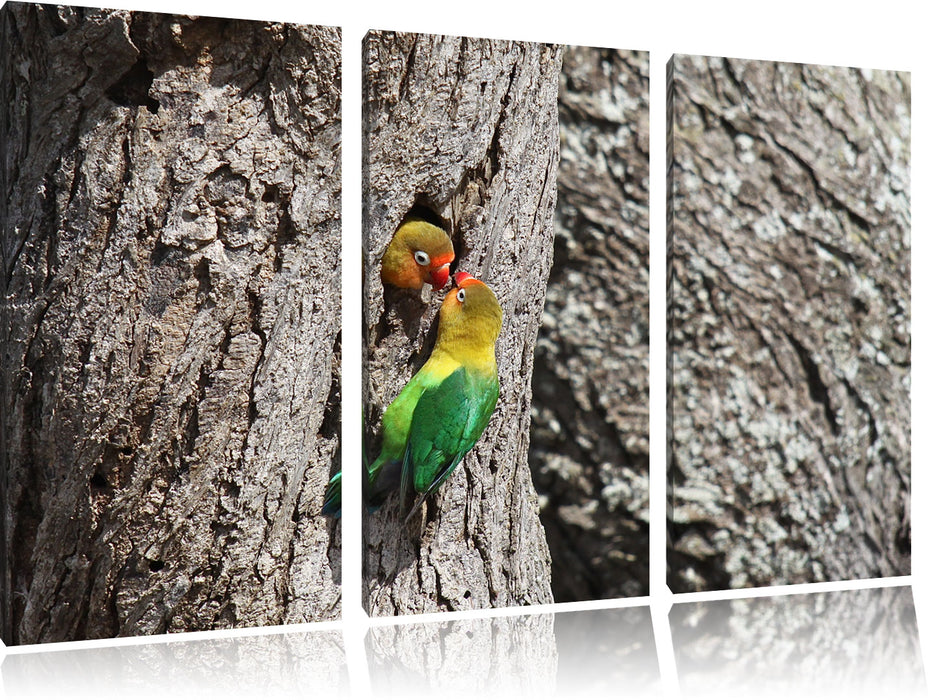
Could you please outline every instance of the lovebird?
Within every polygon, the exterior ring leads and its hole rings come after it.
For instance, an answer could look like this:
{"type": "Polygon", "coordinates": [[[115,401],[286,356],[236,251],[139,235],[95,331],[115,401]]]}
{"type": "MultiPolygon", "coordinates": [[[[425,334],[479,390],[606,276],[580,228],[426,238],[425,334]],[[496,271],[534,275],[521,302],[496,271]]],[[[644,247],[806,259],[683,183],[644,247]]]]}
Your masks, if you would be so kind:
{"type": "MultiPolygon", "coordinates": [[[[420,290],[424,284],[431,284],[434,291],[441,290],[449,281],[449,267],[455,258],[452,241],[444,230],[415,215],[408,215],[395,233],[381,260],[381,278],[383,282],[397,287],[420,290]]],[[[341,472],[339,471],[330,480],[327,487],[322,510],[323,514],[341,516],[341,472]]]]}
{"type": "Polygon", "coordinates": [[[431,284],[435,291],[441,290],[449,281],[449,265],[454,261],[454,251],[452,241],[444,230],[418,217],[410,215],[404,218],[404,222],[396,231],[381,260],[381,278],[384,283],[403,288],[420,290],[425,283],[431,284]]]}
{"type": "Polygon", "coordinates": [[[457,272],[455,276],[456,287],[447,293],[440,310],[437,338],[430,357],[386,410],[382,419],[382,443],[380,455],[368,468],[368,501],[373,505],[382,502],[398,476],[402,515],[405,506],[405,498],[410,488],[420,494],[404,522],[419,509],[426,497],[436,492],[477,441],[487,426],[499,396],[499,382],[494,346],[502,326],[502,310],[494,294],[484,283],[465,272],[457,272]]]}

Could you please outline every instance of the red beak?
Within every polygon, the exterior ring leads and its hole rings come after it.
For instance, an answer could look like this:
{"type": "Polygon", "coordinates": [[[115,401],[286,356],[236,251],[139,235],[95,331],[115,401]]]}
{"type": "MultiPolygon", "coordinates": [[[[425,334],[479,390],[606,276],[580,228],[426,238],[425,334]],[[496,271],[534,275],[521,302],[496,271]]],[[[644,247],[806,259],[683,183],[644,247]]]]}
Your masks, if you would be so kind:
{"type": "Polygon", "coordinates": [[[446,264],[431,271],[430,274],[432,281],[434,291],[440,291],[448,282],[450,274],[449,273],[449,265],[446,264]]]}
{"type": "Polygon", "coordinates": [[[462,271],[455,273],[455,281],[457,286],[461,287],[464,282],[469,279],[474,279],[473,276],[466,272],[462,271]]]}

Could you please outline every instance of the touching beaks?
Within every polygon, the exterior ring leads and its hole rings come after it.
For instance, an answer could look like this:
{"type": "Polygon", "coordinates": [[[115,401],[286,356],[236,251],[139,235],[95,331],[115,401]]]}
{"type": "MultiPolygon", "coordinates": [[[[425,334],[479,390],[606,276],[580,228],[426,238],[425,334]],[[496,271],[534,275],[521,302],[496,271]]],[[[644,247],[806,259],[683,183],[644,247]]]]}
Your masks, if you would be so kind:
{"type": "Polygon", "coordinates": [[[438,291],[447,285],[450,276],[449,271],[449,263],[442,266],[431,271],[430,274],[434,291],[438,291]]]}

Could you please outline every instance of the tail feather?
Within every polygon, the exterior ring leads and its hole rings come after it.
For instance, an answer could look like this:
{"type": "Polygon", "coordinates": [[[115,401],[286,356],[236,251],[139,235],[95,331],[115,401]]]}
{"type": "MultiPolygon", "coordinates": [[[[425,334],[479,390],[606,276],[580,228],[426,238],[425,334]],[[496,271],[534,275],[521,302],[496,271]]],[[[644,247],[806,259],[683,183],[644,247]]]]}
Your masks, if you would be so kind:
{"type": "MultiPolygon", "coordinates": [[[[420,509],[422,505],[430,494],[428,493],[419,494],[419,495],[414,504],[404,519],[401,527],[405,526],[408,522],[420,509]]],[[[401,502],[401,512],[403,507],[401,502]]]]}
{"type": "Polygon", "coordinates": [[[326,515],[334,515],[339,518],[341,514],[341,470],[333,476],[329,482],[326,490],[322,512],[326,515]]]}

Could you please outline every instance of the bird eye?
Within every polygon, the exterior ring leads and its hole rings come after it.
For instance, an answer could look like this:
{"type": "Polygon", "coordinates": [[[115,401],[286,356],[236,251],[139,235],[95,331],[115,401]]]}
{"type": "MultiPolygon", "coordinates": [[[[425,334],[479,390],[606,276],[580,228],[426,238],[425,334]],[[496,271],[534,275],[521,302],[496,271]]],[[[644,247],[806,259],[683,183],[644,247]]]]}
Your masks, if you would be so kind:
{"type": "Polygon", "coordinates": [[[430,261],[429,255],[423,251],[419,250],[414,253],[414,258],[417,264],[421,266],[425,266],[429,265],[430,261]]]}
{"type": "Polygon", "coordinates": [[[465,298],[465,290],[463,289],[459,289],[456,297],[459,302],[464,302],[465,298]]]}

